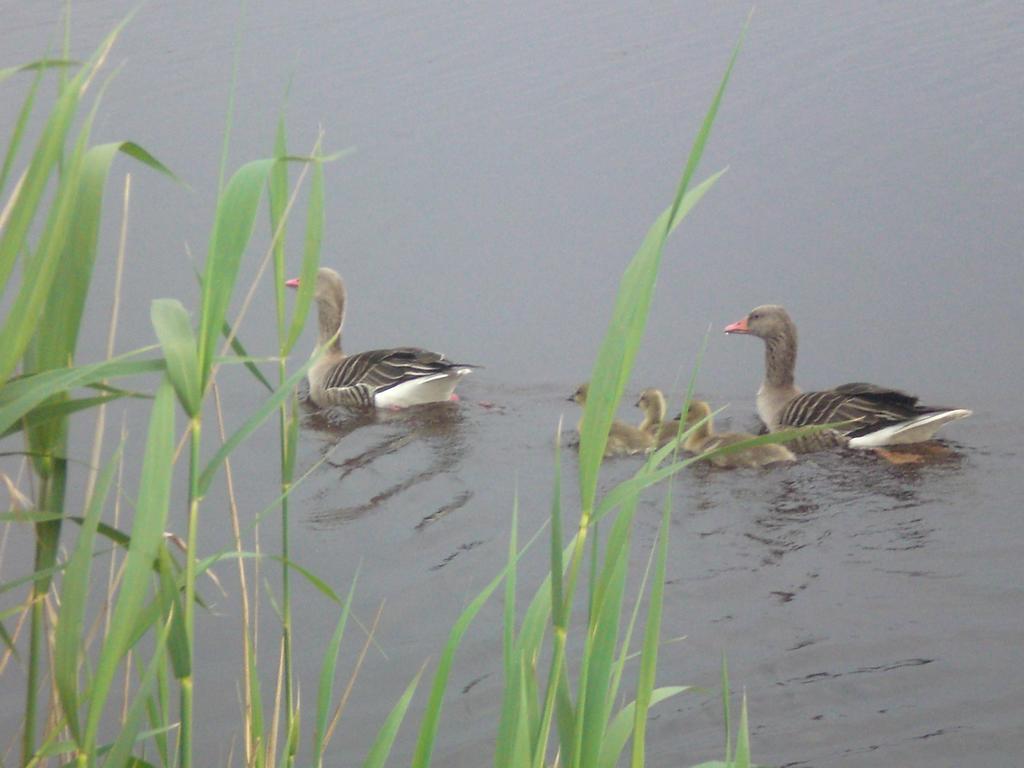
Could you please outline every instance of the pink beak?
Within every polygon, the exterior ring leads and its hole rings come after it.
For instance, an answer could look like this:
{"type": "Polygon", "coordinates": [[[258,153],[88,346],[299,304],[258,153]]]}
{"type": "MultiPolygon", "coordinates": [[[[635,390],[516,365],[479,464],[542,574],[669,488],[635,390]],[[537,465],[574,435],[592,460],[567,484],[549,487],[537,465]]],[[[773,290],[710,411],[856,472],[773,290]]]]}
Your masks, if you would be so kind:
{"type": "Polygon", "coordinates": [[[743,334],[750,333],[746,316],[741,320],[726,326],[724,329],[724,333],[736,333],[743,334]]]}
{"type": "Polygon", "coordinates": [[[299,278],[294,278],[286,281],[285,284],[288,287],[295,288],[299,288],[299,278]]]}

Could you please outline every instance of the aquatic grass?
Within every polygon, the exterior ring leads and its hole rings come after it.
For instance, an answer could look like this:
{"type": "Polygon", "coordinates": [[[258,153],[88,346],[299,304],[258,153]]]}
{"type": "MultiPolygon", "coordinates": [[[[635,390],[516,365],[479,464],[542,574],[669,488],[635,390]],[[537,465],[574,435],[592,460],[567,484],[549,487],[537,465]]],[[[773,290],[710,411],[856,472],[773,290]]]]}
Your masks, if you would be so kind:
{"type": "MultiPolygon", "coordinates": [[[[324,164],[340,156],[323,154],[319,135],[307,157],[289,154],[284,119],[279,119],[272,154],[226,173],[230,121],[225,132],[223,168],[195,316],[176,298],[158,298],[150,307],[156,346],[95,362],[76,361],[75,350],[96,258],[104,189],[114,157],[123,154],[173,179],[173,173],[132,141],[89,147],[89,130],[98,102],[85,118],[77,117],[87,86],[97,77],[120,26],[83,66],[36,66],[36,79],[49,71],[68,72],[30,160],[0,209],[0,277],[6,293],[19,259],[24,273],[3,327],[19,345],[0,350],[0,433],[25,440],[38,484],[34,512],[8,516],[45,530],[33,572],[0,585],[0,593],[28,585],[31,622],[21,764],[36,765],[59,753],[69,765],[192,765],[198,697],[196,626],[205,603],[196,582],[218,562],[235,557],[244,601],[249,601],[245,562],[275,561],[281,568],[280,591],[266,593],[280,626],[274,691],[262,689],[258,631],[261,579],[256,575],[252,609],[244,609],[240,644],[245,763],[258,766],[330,763],[328,744],[355,678],[335,705],[337,659],[351,613],[355,581],[343,600],[329,584],[294,561],[289,542],[289,495],[303,478],[295,476],[299,414],[295,388],[316,356],[289,372],[287,362],[307,320],[323,240],[324,164]],[[136,474],[119,445],[102,460],[102,430],[97,426],[83,515],[74,514],[65,496],[69,467],[65,437],[69,426],[112,400],[146,397],[149,419],[134,498],[121,473],[136,474]],[[281,493],[244,528],[258,537],[254,552],[245,549],[232,491],[231,458],[277,412],[281,493]],[[293,666],[292,584],[296,574],[338,608],[334,633],[323,648],[312,715],[305,732],[293,666]],[[244,364],[265,392],[261,403],[229,434],[224,428],[215,377],[222,363],[244,364]],[[240,325],[267,264],[274,283],[277,340],[269,355],[250,355],[239,340],[240,325]],[[233,548],[202,557],[199,547],[204,501],[223,471],[232,508],[233,548]],[[188,518],[182,553],[172,552],[165,537],[174,478],[183,479],[188,518]],[[104,536],[124,558],[114,575],[114,556],[103,597],[109,613],[90,617],[90,598],[99,588],[94,565],[104,536]],[[264,554],[258,546],[259,524],[270,511],[281,515],[281,551],[264,554]],[[247,269],[265,193],[271,241],[257,269],[247,269]],[[135,508],[129,533],[102,520],[112,497],[135,508]],[[306,217],[297,249],[290,246],[288,230],[300,188],[305,191],[306,217]],[[56,548],[61,523],[68,518],[79,524],[69,557],[61,562],[56,548]],[[44,721],[37,695],[49,674],[57,694],[44,721]],[[299,260],[300,288],[290,306],[282,281],[299,260]],[[154,392],[109,384],[130,375],[156,383],[154,392]],[[14,309],[59,318],[52,330],[14,314],[14,309]],[[73,295],[58,295],[54,288],[64,276],[76,282],[73,295]],[[250,274],[250,285],[234,318],[228,312],[250,274]],[[216,409],[219,442],[210,444],[210,406],[216,409]],[[279,369],[276,384],[257,367],[267,360],[279,369]],[[54,595],[60,597],[48,635],[44,619],[54,595]],[[293,185],[290,168],[302,168],[293,185]]],[[[442,647],[419,719],[412,764],[424,768],[433,762],[447,689],[462,640],[486,602],[504,585],[501,665],[505,683],[495,745],[495,768],[616,765],[631,741],[630,764],[645,764],[645,727],[650,707],[688,689],[656,683],[671,504],[669,492],[648,567],[635,595],[628,590],[635,518],[642,494],[695,461],[678,457],[678,439],[650,456],[635,475],[599,497],[597,487],[608,428],[641,342],[665,240],[723,173],[692,183],[736,56],[738,43],[689,155],[673,201],[652,226],[623,275],[609,327],[596,358],[580,449],[580,512],[567,543],[557,439],[549,526],[550,571],[518,617],[519,561],[544,528],[520,548],[518,498],[514,499],[506,566],[467,604],[442,647]],[[569,657],[569,636],[582,631],[579,656],[569,657]],[[622,691],[634,665],[636,682],[631,694],[622,691]]],[[[363,765],[385,765],[419,687],[424,668],[406,686],[384,721],[363,765]]],[[[39,90],[35,80],[8,145],[0,187],[17,171],[15,157],[39,90]]],[[[736,746],[736,765],[747,758],[745,735],[736,746]]],[[[0,625],[4,641],[12,650],[18,641],[0,625]]]]}
{"type": "MultiPolygon", "coordinates": [[[[697,459],[662,461],[678,455],[678,446],[690,432],[682,428],[674,441],[651,455],[635,476],[621,483],[597,500],[597,485],[609,429],[641,342],[662,253],[667,238],[723,172],[689,189],[742,42],[742,34],[691,149],[672,204],[658,217],[622,276],[612,316],[592,372],[580,439],[579,478],[580,513],[574,537],[566,545],[562,539],[561,471],[556,449],[554,492],[551,511],[550,574],[529,607],[518,635],[515,630],[514,587],[507,587],[503,649],[505,687],[494,760],[495,768],[526,765],[541,768],[551,760],[550,734],[555,725],[558,763],[572,768],[614,765],[630,738],[633,742],[630,761],[635,768],[645,764],[645,724],[651,705],[686,690],[685,686],[655,687],[671,505],[671,493],[666,497],[654,552],[654,563],[634,698],[613,713],[626,662],[631,657],[630,642],[637,618],[635,606],[623,636],[621,627],[634,517],[642,491],[672,476],[697,459]],[[578,601],[584,604],[582,651],[573,666],[576,680],[574,697],[566,648],[578,601]],[[550,662],[545,676],[539,677],[536,667],[546,633],[537,629],[541,618],[551,623],[550,662]],[[613,519],[601,548],[597,542],[597,522],[610,514],[613,519]],[[576,600],[587,550],[590,562],[585,579],[588,591],[585,600],[576,600]],[[540,711],[531,703],[539,696],[540,711]]],[[[514,559],[510,556],[508,579],[515,578],[514,559]]],[[[636,606],[648,581],[644,578],[636,606]]]]}

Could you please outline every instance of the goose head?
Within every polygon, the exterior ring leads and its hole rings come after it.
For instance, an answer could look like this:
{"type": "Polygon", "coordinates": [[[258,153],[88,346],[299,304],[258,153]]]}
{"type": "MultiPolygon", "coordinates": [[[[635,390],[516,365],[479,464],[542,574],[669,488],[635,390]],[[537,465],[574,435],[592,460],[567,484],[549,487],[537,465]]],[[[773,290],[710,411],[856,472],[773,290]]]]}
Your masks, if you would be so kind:
{"type": "Polygon", "coordinates": [[[753,309],[742,319],[725,327],[724,332],[728,334],[734,334],[753,335],[768,341],[786,337],[795,343],[796,337],[795,325],[783,306],[777,305],[763,305],[753,309]]]}
{"type": "Polygon", "coordinates": [[[586,404],[587,395],[589,387],[588,383],[584,383],[579,385],[579,386],[571,396],[567,398],[568,401],[577,403],[582,406],[586,404]]]}
{"type": "Polygon", "coordinates": [[[656,422],[660,422],[664,420],[667,406],[663,393],[657,388],[647,388],[641,392],[635,407],[639,408],[656,422]]]}
{"type": "Polygon", "coordinates": [[[711,409],[709,405],[706,401],[694,399],[690,401],[684,420],[686,429],[692,428],[697,422],[706,419],[695,431],[687,442],[702,440],[710,436],[713,430],[711,413],[711,409]]]}

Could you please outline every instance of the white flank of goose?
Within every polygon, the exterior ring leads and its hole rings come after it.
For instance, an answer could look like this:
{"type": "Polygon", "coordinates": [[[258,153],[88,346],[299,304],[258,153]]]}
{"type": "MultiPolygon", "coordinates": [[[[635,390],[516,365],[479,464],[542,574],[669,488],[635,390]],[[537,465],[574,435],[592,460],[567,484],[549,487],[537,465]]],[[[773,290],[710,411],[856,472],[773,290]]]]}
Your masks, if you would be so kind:
{"type": "MultiPolygon", "coordinates": [[[[346,290],[340,274],[323,266],[317,273],[314,297],[318,313],[318,347],[332,343],[307,374],[312,402],[321,408],[336,405],[358,408],[398,408],[453,399],[455,386],[474,366],[449,361],[441,354],[413,347],[379,349],[348,355],[342,352],[341,335],[346,311],[346,290]]],[[[298,278],[287,281],[286,285],[297,289],[299,282],[298,278]]]]}
{"type": "Polygon", "coordinates": [[[860,382],[842,385],[830,390],[802,393],[794,382],[797,347],[796,326],[784,308],[777,305],[764,305],[753,309],[745,318],[724,328],[725,333],[757,336],[765,342],[765,376],[757,395],[757,412],[770,431],[802,426],[849,422],[844,426],[801,438],[789,444],[797,451],[808,451],[838,445],[854,448],[871,448],[920,442],[931,439],[937,430],[948,422],[971,415],[968,409],[921,405],[916,397],[901,391],[860,382]]]}

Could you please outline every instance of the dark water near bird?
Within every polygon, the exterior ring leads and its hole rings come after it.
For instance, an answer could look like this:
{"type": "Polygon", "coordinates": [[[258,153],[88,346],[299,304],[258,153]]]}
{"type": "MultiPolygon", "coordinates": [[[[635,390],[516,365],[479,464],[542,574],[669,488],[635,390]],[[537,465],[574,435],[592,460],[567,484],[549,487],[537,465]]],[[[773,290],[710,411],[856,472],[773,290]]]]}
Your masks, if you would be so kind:
{"type": "MultiPolygon", "coordinates": [[[[804,1],[758,5],[697,178],[729,168],[667,246],[644,343],[619,417],[640,421],[631,404],[642,387],[660,386],[678,399],[710,328],[696,390],[724,412],[719,428],[750,429],[762,363],[761,343],[719,333],[758,303],[785,303],[801,330],[797,380],[807,389],[865,380],[914,392],[926,402],[971,408],[975,415],[940,432],[946,452],[922,464],[892,465],[869,454],[821,453],[772,471],[689,469],[674,481],[670,548],[659,681],[702,686],[653,709],[648,754],[651,766],[689,765],[721,756],[719,658],[726,653],[734,687],[748,696],[754,760],[760,764],[815,767],[1018,765],[1024,748],[1024,476],[1021,472],[1024,201],[1024,9],[1017,1],[816,4],[804,1]]],[[[121,351],[153,342],[148,304],[162,295],[196,306],[192,259],[201,259],[209,233],[234,56],[238,73],[229,167],[270,154],[277,114],[286,97],[292,149],[307,152],[322,124],[328,149],[357,148],[328,169],[324,263],[339,269],[348,282],[347,349],[417,344],[484,367],[464,381],[459,403],[349,420],[305,413],[298,461],[305,478],[293,495],[292,557],[343,593],[359,570],[354,612],[367,625],[383,601],[381,623],[332,746],[331,764],[358,765],[390,708],[425,660],[435,662],[454,619],[504,563],[515,495],[523,539],[542,526],[551,503],[553,439],[562,416],[568,433],[579,414],[565,398],[586,378],[609,316],[619,276],[655,216],[669,204],[687,154],[749,9],[726,3],[591,4],[575,7],[529,1],[514,4],[222,3],[150,3],[130,23],[110,60],[124,66],[106,93],[96,140],[136,140],[180,174],[188,188],[134,168],[121,351]]],[[[453,673],[435,757],[438,766],[478,766],[490,761],[500,699],[500,601],[490,602],[467,635],[453,673]]],[[[239,598],[233,567],[223,569],[213,611],[200,617],[198,763],[225,765],[238,722],[239,598]]],[[[311,719],[319,663],[338,614],[314,589],[298,578],[295,616],[305,726],[311,719]]],[[[243,516],[252,519],[276,496],[277,443],[268,426],[235,462],[236,488],[243,516]]],[[[51,4],[16,4],[0,30],[5,66],[42,57],[57,28],[51,4]]],[[[74,54],[83,58],[134,3],[74,3],[74,54]]],[[[102,355],[114,262],[101,256],[82,361],[102,355]]],[[[634,575],[639,580],[660,519],[663,491],[647,494],[638,515],[634,575]]],[[[270,353],[274,319],[265,282],[242,337],[254,354],[270,353]]],[[[245,373],[228,372],[222,383],[229,422],[240,422],[262,395],[245,373]]],[[[22,686],[10,670],[0,696],[0,743],[5,751],[17,734],[22,686]]],[[[208,499],[204,545],[211,553],[231,541],[223,490],[208,499]]],[[[543,577],[545,546],[525,557],[519,583],[532,593],[543,577]]],[[[18,533],[8,534],[1,578],[21,572],[18,533]]],[[[575,453],[563,450],[565,508],[575,504],[575,453]]],[[[114,253],[120,176],[114,175],[105,253],[114,253]]],[[[631,475],[638,460],[608,462],[601,487],[631,475]]],[[[351,624],[339,669],[350,669],[364,635],[351,624]]],[[[272,514],[260,530],[263,551],[275,551],[280,531],[272,514]]],[[[21,98],[9,79],[0,94],[5,125],[21,98]]],[[[406,728],[395,748],[396,765],[411,755],[416,729],[406,728]]],[[[267,635],[260,650],[270,670],[277,637],[267,635]]],[[[425,701],[425,686],[411,705],[410,725],[425,701]]],[[[276,589],[277,568],[266,564],[261,575],[276,589]]]]}

